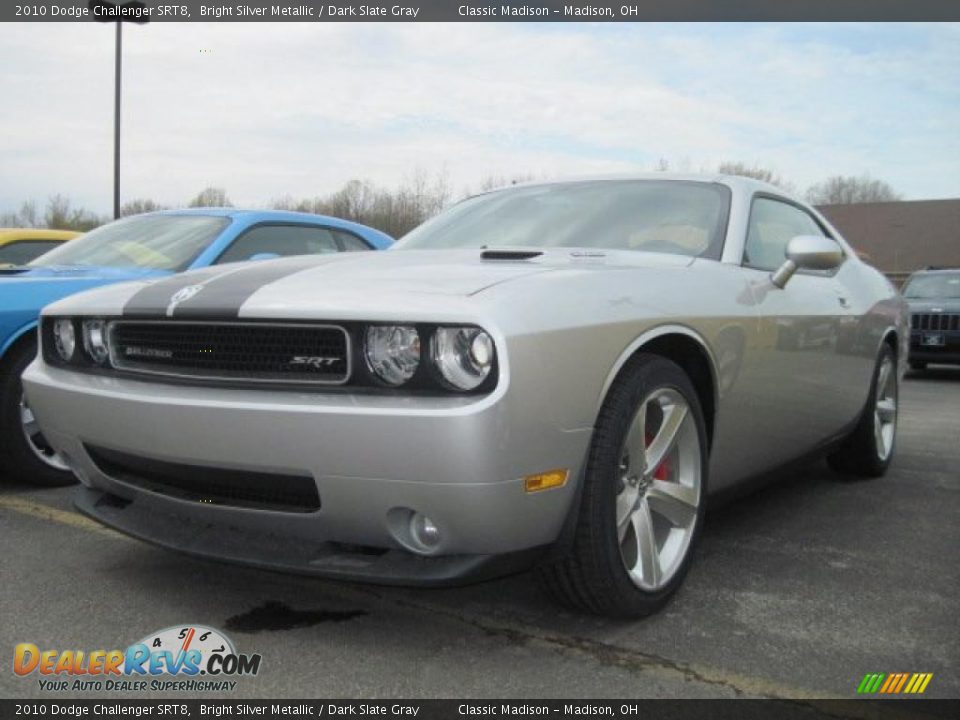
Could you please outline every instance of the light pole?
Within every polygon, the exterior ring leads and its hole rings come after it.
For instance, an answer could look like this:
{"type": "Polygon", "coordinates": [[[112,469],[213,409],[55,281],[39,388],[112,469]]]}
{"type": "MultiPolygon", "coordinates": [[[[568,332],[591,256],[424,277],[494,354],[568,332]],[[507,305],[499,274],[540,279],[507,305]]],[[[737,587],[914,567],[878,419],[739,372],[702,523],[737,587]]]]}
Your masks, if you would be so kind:
{"type": "Polygon", "coordinates": [[[145,4],[136,0],[118,6],[103,0],[90,0],[88,6],[93,17],[100,22],[115,22],[115,67],[114,110],[114,162],[113,211],[114,219],[120,218],[120,136],[121,114],[122,61],[122,22],[135,22],[141,24],[149,23],[149,16],[144,13],[145,4]]]}

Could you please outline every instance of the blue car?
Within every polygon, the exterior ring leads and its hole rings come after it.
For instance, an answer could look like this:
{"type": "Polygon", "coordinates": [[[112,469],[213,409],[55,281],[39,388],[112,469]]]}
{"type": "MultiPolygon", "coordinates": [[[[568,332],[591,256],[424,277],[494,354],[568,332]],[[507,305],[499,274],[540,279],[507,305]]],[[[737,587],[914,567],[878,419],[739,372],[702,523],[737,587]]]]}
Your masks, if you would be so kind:
{"type": "Polygon", "coordinates": [[[122,281],[163,277],[178,272],[226,263],[296,255],[387,249],[393,242],[391,237],[370,227],[330,217],[283,211],[251,211],[223,208],[195,208],[138,215],[107,224],[46,254],[23,267],[0,269],[0,474],[38,485],[55,486],[73,483],[73,477],[65,464],[45,441],[22,392],[20,375],[37,353],[36,330],[40,310],[48,304],[77,292],[122,281]]]}

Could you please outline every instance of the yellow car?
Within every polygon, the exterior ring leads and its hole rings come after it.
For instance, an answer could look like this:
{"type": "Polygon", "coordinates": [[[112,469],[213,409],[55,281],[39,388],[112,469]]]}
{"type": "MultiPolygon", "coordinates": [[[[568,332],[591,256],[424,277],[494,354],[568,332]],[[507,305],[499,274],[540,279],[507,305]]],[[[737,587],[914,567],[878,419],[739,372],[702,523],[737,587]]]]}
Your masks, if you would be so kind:
{"type": "Polygon", "coordinates": [[[43,254],[56,247],[61,243],[76,237],[82,233],[71,231],[40,229],[12,229],[0,228],[0,267],[24,265],[43,254]]]}

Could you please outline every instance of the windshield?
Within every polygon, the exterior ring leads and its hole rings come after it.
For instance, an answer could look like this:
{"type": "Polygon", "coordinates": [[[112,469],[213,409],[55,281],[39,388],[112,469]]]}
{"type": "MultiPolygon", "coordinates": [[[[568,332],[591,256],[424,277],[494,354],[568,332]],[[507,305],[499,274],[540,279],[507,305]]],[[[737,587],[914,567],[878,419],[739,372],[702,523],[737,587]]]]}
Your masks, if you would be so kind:
{"type": "Polygon", "coordinates": [[[941,274],[919,275],[912,278],[904,289],[903,293],[905,297],[919,299],[956,298],[960,298],[960,273],[945,273],[941,274]]]}
{"type": "Polygon", "coordinates": [[[573,182],[511,188],[474,197],[461,202],[406,235],[394,248],[401,249],[483,248],[506,247],[571,247],[658,252],[719,258],[722,247],[729,201],[729,190],[723,185],[694,182],[648,180],[573,182]]]}
{"type": "Polygon", "coordinates": [[[192,215],[143,215],[120,220],[100,227],[47,253],[32,262],[31,266],[89,266],[123,268],[134,267],[174,271],[185,270],[193,260],[220,232],[229,222],[229,218],[192,215]]]}

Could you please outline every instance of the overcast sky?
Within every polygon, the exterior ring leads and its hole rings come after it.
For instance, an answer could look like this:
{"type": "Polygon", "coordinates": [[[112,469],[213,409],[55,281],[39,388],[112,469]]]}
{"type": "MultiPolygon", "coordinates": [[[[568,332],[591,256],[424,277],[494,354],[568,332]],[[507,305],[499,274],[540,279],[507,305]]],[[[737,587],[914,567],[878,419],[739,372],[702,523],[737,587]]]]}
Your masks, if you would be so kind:
{"type": "MultiPolygon", "coordinates": [[[[801,190],[830,174],[868,174],[886,180],[909,199],[960,196],[960,25],[661,24],[181,24],[125,25],[122,200],[146,196],[167,204],[182,204],[206,185],[222,186],[237,205],[257,205],[285,195],[300,197],[328,193],[355,176],[394,186],[415,168],[446,173],[456,194],[491,174],[531,173],[548,176],[651,169],[661,156],[685,170],[714,169],[720,160],[739,160],[772,168],[801,190]]],[[[112,202],[113,26],[91,23],[70,24],[0,24],[0,212],[58,192],[99,213],[108,213],[112,202]]]]}

